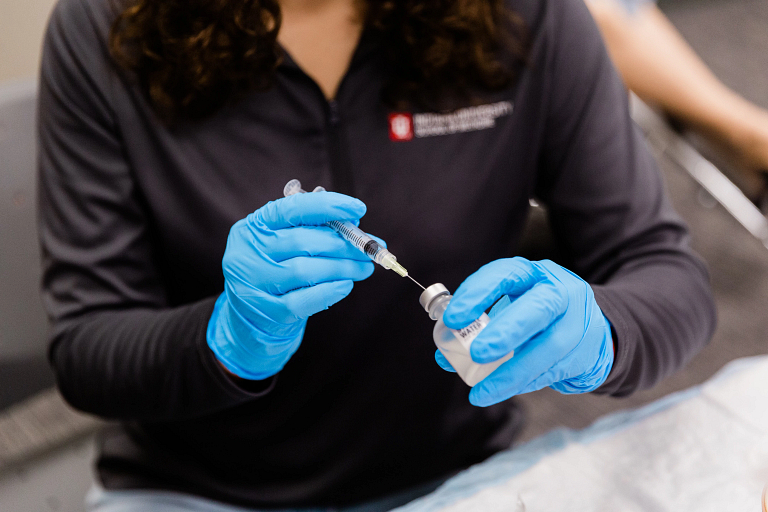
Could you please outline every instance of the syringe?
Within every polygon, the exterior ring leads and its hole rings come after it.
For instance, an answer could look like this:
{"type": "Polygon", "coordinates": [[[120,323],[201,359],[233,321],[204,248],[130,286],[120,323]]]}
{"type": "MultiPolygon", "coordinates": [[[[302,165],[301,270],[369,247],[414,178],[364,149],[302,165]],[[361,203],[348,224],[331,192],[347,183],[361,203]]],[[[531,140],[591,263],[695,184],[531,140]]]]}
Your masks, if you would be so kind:
{"type": "MultiPolygon", "coordinates": [[[[408,271],[401,265],[397,261],[396,257],[374,239],[361,230],[349,221],[329,221],[326,224],[342,237],[368,256],[372,260],[386,269],[392,270],[402,277],[408,277],[421,287],[421,285],[408,275],[408,271]]],[[[294,194],[307,192],[301,188],[301,182],[297,179],[293,179],[287,183],[283,190],[286,197],[294,194]]],[[[312,192],[324,191],[324,187],[316,187],[312,192]]]]}

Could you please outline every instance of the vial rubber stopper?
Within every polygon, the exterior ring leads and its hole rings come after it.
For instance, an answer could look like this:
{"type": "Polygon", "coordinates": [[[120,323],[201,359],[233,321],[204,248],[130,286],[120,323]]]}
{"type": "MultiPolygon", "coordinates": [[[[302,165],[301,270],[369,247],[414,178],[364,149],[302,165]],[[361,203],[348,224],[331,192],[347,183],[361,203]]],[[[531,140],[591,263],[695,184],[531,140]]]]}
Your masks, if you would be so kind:
{"type": "Polygon", "coordinates": [[[426,288],[421,294],[419,298],[419,303],[424,307],[425,311],[429,312],[429,307],[434,299],[442,295],[448,295],[450,294],[447,288],[441,283],[436,283],[426,288]]]}

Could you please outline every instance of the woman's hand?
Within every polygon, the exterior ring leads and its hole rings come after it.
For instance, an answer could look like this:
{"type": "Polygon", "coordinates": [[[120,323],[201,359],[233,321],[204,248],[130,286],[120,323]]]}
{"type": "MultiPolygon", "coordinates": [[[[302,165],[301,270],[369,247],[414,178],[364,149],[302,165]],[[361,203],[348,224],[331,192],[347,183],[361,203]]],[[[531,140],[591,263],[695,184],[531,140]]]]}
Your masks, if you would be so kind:
{"type": "MultiPolygon", "coordinates": [[[[454,329],[463,328],[477,318],[498,299],[507,296],[495,306],[491,314],[492,320],[471,344],[470,355],[476,363],[492,363],[515,349],[515,355],[472,389],[470,393],[470,403],[480,406],[488,406],[518,395],[549,386],[563,393],[582,393],[594,390],[606,380],[612,366],[614,357],[611,327],[595,301],[592,289],[585,281],[566,269],[550,261],[533,262],[518,257],[491,262],[466,279],[457,290],[442,318],[447,326],[454,329]]],[[[437,353],[436,357],[441,367],[450,370],[450,365],[437,353]]]]}
{"type": "Polygon", "coordinates": [[[225,368],[234,375],[251,380],[264,379],[278,373],[300,345],[308,317],[331,306],[349,294],[355,281],[364,280],[372,274],[374,267],[372,261],[324,224],[332,220],[359,222],[367,208],[357,199],[331,192],[313,194],[298,194],[271,202],[234,224],[230,232],[222,264],[225,278],[225,291],[217,301],[206,332],[208,345],[225,368]]]}

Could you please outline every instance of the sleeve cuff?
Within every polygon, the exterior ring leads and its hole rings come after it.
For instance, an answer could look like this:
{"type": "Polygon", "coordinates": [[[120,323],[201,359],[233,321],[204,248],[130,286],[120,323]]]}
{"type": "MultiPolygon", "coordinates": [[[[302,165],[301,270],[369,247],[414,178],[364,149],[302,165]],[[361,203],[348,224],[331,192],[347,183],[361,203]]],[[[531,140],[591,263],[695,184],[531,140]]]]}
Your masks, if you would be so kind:
{"type": "Polygon", "coordinates": [[[611,324],[615,350],[614,355],[614,361],[607,380],[593,393],[601,394],[624,395],[629,394],[632,390],[625,390],[623,385],[630,370],[631,362],[632,344],[636,342],[633,337],[630,327],[620,309],[612,298],[612,293],[603,286],[592,284],[595,300],[605,316],[611,324]]]}
{"type": "Polygon", "coordinates": [[[206,334],[208,321],[213,311],[217,296],[208,301],[205,318],[198,333],[198,351],[203,365],[212,379],[222,391],[237,401],[241,401],[264,396],[271,392],[275,385],[277,378],[277,374],[263,380],[251,381],[231,376],[224,370],[207,343],[206,334]]]}

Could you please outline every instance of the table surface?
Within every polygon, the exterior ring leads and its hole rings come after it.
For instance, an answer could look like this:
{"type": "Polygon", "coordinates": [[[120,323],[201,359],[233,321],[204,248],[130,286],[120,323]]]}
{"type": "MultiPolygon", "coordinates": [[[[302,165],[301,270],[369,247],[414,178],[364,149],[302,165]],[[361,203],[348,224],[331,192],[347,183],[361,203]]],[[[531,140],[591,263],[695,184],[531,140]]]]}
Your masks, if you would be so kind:
{"type": "Polygon", "coordinates": [[[521,499],[527,511],[552,510],[587,511],[759,511],[763,487],[768,483],[768,355],[734,360],[706,383],[672,395],[638,409],[610,414],[583,430],[558,429],[518,447],[501,453],[457,475],[431,494],[400,508],[397,512],[465,511],[510,512],[521,499]]]}

